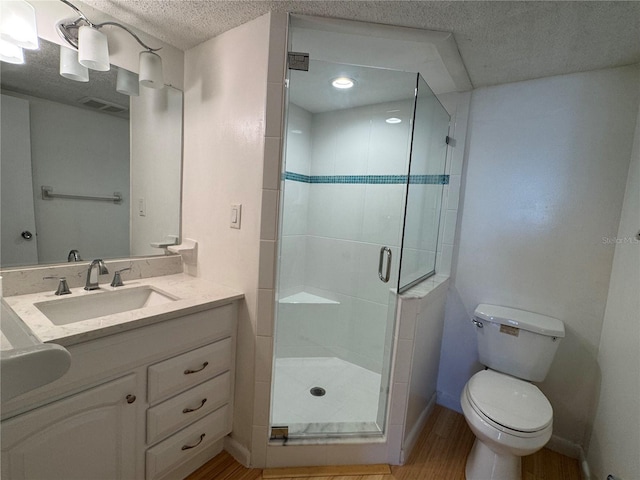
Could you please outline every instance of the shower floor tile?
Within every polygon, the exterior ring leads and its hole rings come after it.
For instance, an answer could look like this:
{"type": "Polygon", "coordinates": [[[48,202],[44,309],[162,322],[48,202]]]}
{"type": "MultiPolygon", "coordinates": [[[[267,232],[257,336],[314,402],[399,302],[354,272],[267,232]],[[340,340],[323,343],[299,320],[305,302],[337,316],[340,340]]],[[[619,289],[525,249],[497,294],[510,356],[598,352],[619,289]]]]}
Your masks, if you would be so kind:
{"type": "Polygon", "coordinates": [[[380,375],[346,361],[333,357],[332,358],[276,358],[272,410],[272,425],[288,425],[291,433],[368,431],[377,430],[376,423],[381,379],[380,375]],[[313,396],[309,391],[314,387],[320,387],[326,390],[325,396],[313,396]]]}

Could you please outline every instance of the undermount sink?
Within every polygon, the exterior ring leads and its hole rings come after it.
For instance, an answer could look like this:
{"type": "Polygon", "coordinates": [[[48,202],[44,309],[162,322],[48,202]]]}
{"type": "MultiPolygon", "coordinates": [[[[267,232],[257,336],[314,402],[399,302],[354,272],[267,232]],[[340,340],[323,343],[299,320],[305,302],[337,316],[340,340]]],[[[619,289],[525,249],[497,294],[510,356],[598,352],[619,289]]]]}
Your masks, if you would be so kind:
{"type": "Polygon", "coordinates": [[[174,296],[149,286],[130,288],[106,292],[99,292],[75,297],[71,296],[66,298],[36,303],[34,304],[54,325],[65,325],[95,318],[139,309],[167,303],[177,300],[174,296]]]}
{"type": "Polygon", "coordinates": [[[30,330],[14,312],[2,301],[0,306],[1,330],[0,343],[1,347],[0,356],[0,368],[2,372],[0,376],[0,400],[3,402],[34,389],[52,382],[66,373],[71,363],[71,357],[69,353],[64,347],[54,344],[44,344],[38,341],[30,330]]]}

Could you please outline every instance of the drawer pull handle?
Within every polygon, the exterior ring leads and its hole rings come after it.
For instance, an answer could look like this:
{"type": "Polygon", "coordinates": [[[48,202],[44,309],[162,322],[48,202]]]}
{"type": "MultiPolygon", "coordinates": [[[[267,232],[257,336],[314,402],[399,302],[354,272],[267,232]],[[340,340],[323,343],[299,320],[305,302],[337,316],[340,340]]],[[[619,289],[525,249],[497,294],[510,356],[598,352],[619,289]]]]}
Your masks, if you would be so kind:
{"type": "Polygon", "coordinates": [[[184,373],[186,375],[196,373],[201,371],[208,366],[209,362],[207,362],[205,361],[200,368],[194,370],[190,369],[185,370],[184,373]]]}
{"type": "Polygon", "coordinates": [[[135,402],[136,400],[136,396],[130,394],[126,396],[126,399],[127,403],[131,404],[135,402]]]}
{"type": "Polygon", "coordinates": [[[198,407],[191,409],[193,408],[187,408],[183,409],[183,412],[184,414],[194,412],[198,410],[203,407],[207,400],[207,398],[204,398],[201,402],[201,403],[198,407]]]}
{"type": "Polygon", "coordinates": [[[182,450],[186,450],[194,448],[198,446],[203,440],[205,436],[205,433],[202,433],[197,443],[193,445],[183,445],[181,449],[182,450]]]}

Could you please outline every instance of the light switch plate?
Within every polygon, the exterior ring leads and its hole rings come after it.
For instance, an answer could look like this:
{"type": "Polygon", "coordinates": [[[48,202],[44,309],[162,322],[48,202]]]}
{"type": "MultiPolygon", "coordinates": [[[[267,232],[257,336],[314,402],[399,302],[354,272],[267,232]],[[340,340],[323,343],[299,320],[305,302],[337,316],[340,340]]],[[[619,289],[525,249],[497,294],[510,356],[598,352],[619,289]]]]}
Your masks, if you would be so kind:
{"type": "Polygon", "coordinates": [[[241,229],[241,216],[242,204],[231,204],[231,208],[230,227],[236,229],[241,229]]]}

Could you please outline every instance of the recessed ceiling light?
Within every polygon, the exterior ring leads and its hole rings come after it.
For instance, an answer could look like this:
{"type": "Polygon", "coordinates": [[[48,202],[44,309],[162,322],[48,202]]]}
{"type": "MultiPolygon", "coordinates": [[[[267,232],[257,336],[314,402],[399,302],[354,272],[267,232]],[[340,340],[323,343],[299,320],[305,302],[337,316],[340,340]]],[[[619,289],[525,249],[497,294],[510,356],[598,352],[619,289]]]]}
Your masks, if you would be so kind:
{"type": "Polygon", "coordinates": [[[396,124],[401,123],[402,120],[400,118],[394,117],[390,117],[390,118],[385,119],[386,123],[392,124],[396,124]]]}
{"type": "Polygon", "coordinates": [[[354,80],[350,78],[346,77],[339,77],[335,79],[332,82],[333,87],[340,89],[348,89],[353,87],[354,85],[354,80]]]}

